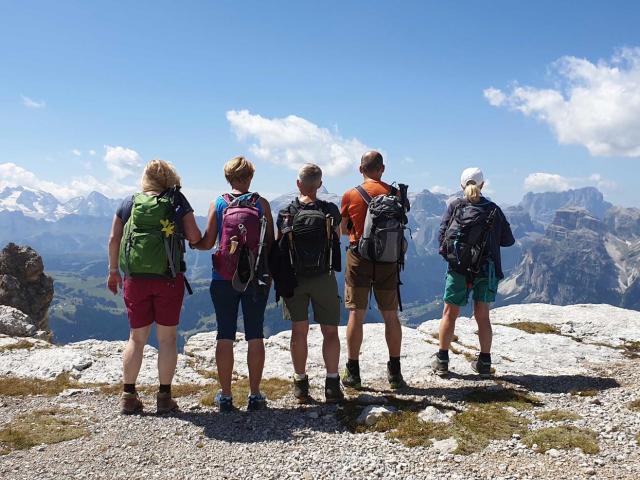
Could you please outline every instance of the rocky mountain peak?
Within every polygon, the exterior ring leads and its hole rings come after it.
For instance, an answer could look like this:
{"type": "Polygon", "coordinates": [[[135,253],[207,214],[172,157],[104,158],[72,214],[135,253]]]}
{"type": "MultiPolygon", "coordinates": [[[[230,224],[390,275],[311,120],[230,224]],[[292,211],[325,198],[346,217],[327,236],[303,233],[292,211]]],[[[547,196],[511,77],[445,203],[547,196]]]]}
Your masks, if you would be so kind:
{"type": "Polygon", "coordinates": [[[37,330],[48,331],[48,310],[53,298],[54,291],[52,278],[45,274],[43,260],[32,248],[9,243],[0,253],[0,305],[12,307],[27,315],[22,320],[27,321],[35,326],[37,330]]]}

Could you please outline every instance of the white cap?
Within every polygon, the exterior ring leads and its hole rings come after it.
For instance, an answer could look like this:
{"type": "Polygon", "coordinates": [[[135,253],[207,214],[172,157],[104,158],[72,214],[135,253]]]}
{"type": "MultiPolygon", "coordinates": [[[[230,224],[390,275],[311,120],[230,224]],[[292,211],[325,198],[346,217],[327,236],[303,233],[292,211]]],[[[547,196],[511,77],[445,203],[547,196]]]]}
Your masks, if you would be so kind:
{"type": "Polygon", "coordinates": [[[471,167],[464,170],[461,175],[460,183],[462,188],[465,188],[469,182],[473,182],[478,186],[484,183],[484,177],[482,172],[479,168],[475,167],[471,167]]]}

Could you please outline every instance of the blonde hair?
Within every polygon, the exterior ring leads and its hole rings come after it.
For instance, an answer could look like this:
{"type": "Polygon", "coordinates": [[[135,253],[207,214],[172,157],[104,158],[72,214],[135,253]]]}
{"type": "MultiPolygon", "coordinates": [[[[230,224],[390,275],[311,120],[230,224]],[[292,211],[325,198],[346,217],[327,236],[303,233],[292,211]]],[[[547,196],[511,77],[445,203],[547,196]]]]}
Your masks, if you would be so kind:
{"type": "Polygon", "coordinates": [[[470,181],[464,188],[464,196],[469,202],[474,203],[478,203],[481,198],[481,193],[482,185],[476,185],[474,181],[470,181]]]}
{"type": "Polygon", "coordinates": [[[323,172],[319,166],[311,163],[307,163],[301,167],[298,173],[298,180],[306,186],[318,188],[321,184],[323,172]]]}
{"type": "Polygon", "coordinates": [[[158,159],[155,159],[148,162],[144,169],[141,181],[141,184],[143,192],[155,192],[160,193],[166,190],[177,186],[181,186],[181,179],[173,165],[166,161],[158,159]]]}
{"type": "Polygon", "coordinates": [[[230,184],[237,182],[241,182],[252,179],[255,172],[255,168],[251,162],[242,156],[237,156],[226,163],[224,167],[224,174],[227,181],[230,184]]]}

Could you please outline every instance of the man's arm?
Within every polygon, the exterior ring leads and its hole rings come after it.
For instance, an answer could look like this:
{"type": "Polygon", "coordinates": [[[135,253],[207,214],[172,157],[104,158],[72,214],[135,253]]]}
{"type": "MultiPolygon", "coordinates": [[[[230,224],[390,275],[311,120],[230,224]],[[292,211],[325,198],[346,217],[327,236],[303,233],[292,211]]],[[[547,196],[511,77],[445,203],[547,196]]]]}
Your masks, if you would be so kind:
{"type": "Polygon", "coordinates": [[[350,199],[350,195],[351,191],[346,191],[342,198],[340,213],[342,218],[340,225],[340,231],[342,235],[348,236],[350,233],[349,225],[350,221],[349,213],[350,199]]]}
{"type": "Polygon", "coordinates": [[[108,246],[108,250],[109,270],[107,284],[108,289],[115,295],[118,293],[118,288],[122,289],[123,283],[121,275],[119,271],[119,259],[120,245],[123,234],[124,225],[121,219],[116,214],[113,219],[111,231],[108,246]]]}

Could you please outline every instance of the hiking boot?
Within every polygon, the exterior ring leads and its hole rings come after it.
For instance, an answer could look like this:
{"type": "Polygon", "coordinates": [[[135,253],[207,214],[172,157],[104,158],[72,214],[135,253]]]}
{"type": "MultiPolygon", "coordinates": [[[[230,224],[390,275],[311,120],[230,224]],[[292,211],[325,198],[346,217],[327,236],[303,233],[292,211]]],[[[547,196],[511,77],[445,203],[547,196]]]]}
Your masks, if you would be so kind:
{"type": "Polygon", "coordinates": [[[309,380],[306,374],[303,380],[298,380],[294,379],[293,393],[295,398],[297,399],[299,403],[306,403],[310,402],[311,398],[309,394],[309,380]]]}
{"type": "Polygon", "coordinates": [[[480,359],[478,356],[472,363],[471,361],[471,366],[472,370],[478,374],[482,378],[488,378],[492,376],[493,372],[491,366],[491,362],[480,359]]]}
{"type": "Polygon", "coordinates": [[[142,413],[143,409],[143,404],[139,397],[137,393],[131,393],[123,392],[121,396],[121,413],[125,415],[130,415],[135,414],[142,413]]]}
{"type": "Polygon", "coordinates": [[[433,373],[441,377],[445,377],[449,375],[449,359],[444,360],[440,358],[437,352],[434,356],[434,359],[431,364],[432,370],[433,373]]]}
{"type": "Polygon", "coordinates": [[[387,365],[387,376],[390,387],[392,390],[396,390],[408,387],[400,371],[396,373],[392,373],[389,367],[389,362],[387,365]]]}
{"type": "Polygon", "coordinates": [[[352,372],[347,368],[344,372],[342,379],[342,382],[344,386],[352,388],[357,390],[362,388],[360,375],[352,372]]]}
{"type": "Polygon", "coordinates": [[[267,405],[267,398],[261,393],[256,394],[252,394],[248,396],[248,401],[247,410],[252,412],[266,409],[267,405]]]}
{"type": "Polygon", "coordinates": [[[158,392],[156,397],[157,401],[157,414],[161,415],[176,411],[178,410],[178,405],[176,401],[172,398],[170,393],[162,392],[158,392]]]}
{"type": "Polygon", "coordinates": [[[233,400],[231,396],[223,395],[222,391],[219,391],[216,395],[214,401],[220,413],[226,413],[235,411],[235,408],[233,404],[233,400]]]}
{"type": "Polygon", "coordinates": [[[326,378],[325,383],[325,399],[326,403],[341,403],[344,399],[344,395],[341,388],[340,381],[340,377],[334,378],[326,378]]]}

